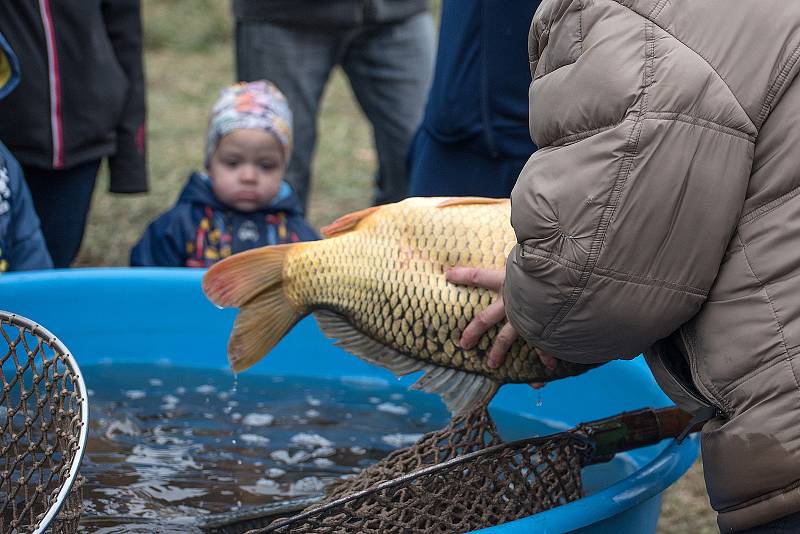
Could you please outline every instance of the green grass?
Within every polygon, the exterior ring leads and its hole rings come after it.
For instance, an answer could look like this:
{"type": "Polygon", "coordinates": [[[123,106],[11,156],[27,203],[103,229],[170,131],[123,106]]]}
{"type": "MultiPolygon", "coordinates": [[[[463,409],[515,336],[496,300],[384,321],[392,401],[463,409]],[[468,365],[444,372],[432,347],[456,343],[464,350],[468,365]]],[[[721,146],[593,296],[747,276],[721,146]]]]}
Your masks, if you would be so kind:
{"type": "MultiPolygon", "coordinates": [[[[231,17],[228,3],[217,0],[144,0],[145,60],[148,90],[148,143],[151,192],[146,195],[112,195],[106,192],[108,181],[104,170],[94,197],[84,242],[76,266],[127,266],[129,251],[149,221],[172,205],[191,170],[202,167],[207,114],[219,90],[234,79],[231,17]]],[[[319,139],[313,170],[313,182],[308,219],[318,227],[345,213],[368,206],[372,197],[372,178],[376,163],[369,126],[352,97],[345,78],[337,70],[325,94],[319,121],[319,139]]],[[[658,533],[717,533],[715,517],[706,497],[701,465],[699,461],[689,472],[666,492],[658,533]]]]}

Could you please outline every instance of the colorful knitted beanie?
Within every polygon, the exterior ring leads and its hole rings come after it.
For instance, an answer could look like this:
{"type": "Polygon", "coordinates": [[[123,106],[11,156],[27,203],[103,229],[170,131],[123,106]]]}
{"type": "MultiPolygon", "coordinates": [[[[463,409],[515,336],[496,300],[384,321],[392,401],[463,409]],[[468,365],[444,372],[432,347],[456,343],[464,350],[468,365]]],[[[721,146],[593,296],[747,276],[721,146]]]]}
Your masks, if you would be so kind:
{"type": "Polygon", "coordinates": [[[274,134],[281,144],[288,162],[291,151],[292,139],[292,115],[285,97],[276,86],[264,80],[249,82],[241,82],[223,89],[213,107],[209,121],[205,163],[207,168],[211,157],[222,137],[236,129],[260,129],[274,134]]]}

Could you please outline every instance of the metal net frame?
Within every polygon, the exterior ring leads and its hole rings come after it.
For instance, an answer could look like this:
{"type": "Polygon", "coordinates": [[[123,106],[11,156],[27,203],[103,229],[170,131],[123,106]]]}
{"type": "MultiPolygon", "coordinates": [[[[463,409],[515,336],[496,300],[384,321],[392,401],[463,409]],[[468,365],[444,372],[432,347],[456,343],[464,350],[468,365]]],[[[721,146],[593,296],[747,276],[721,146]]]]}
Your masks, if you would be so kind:
{"type": "Polygon", "coordinates": [[[0,427],[0,532],[20,532],[67,534],[76,532],[83,508],[82,489],[83,481],[79,474],[79,468],[85,450],[88,431],[88,398],[84,381],[77,364],[65,345],[45,328],[17,314],[0,311],[0,427]]]}
{"type": "Polygon", "coordinates": [[[315,533],[439,533],[464,532],[501,524],[559,506],[584,497],[580,471],[596,451],[592,442],[580,432],[567,432],[540,438],[533,438],[503,443],[486,409],[454,419],[445,429],[428,434],[412,446],[396,451],[380,462],[330,488],[324,500],[289,518],[278,520],[266,527],[248,531],[252,534],[270,532],[315,533]]]}

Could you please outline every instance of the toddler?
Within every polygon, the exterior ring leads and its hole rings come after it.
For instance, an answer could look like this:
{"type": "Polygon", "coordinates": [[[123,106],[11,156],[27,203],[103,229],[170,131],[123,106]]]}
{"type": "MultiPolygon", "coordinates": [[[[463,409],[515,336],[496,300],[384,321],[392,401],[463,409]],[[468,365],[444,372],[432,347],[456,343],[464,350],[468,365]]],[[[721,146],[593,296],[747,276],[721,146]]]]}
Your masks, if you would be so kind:
{"type": "Polygon", "coordinates": [[[303,218],[298,197],[283,179],[291,152],[292,137],[291,114],[285,96],[272,84],[264,80],[247,83],[239,83],[223,89],[213,108],[209,122],[205,162],[207,174],[193,173],[174,206],[151,223],[140,240],[132,250],[130,260],[132,266],[206,267],[232,254],[256,247],[317,239],[316,233],[303,218]]]}

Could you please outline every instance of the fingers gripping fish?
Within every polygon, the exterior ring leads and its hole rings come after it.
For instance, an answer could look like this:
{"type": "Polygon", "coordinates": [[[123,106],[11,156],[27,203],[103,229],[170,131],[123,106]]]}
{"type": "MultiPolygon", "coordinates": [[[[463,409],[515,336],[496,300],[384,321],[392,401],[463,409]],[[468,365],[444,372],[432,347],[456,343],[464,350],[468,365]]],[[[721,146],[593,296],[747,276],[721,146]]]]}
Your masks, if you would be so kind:
{"type": "Polygon", "coordinates": [[[488,351],[502,324],[489,330],[471,350],[460,349],[458,342],[466,325],[498,296],[485,289],[447,284],[444,272],[454,266],[503,268],[508,253],[515,242],[508,200],[477,198],[411,198],[398,203],[370,208],[344,216],[322,230],[327,240],[265,247],[234,255],[212,266],[203,279],[203,288],[209,299],[219,306],[240,308],[228,345],[229,361],[236,372],[249,368],[271,350],[300,319],[312,312],[322,331],[342,348],[367,361],[391,370],[398,376],[424,371],[412,388],[438,393],[454,414],[489,401],[501,384],[545,382],[581,373],[591,367],[560,361],[554,370],[545,367],[525,340],[515,340],[502,366],[491,369],[487,363],[488,351]]]}

